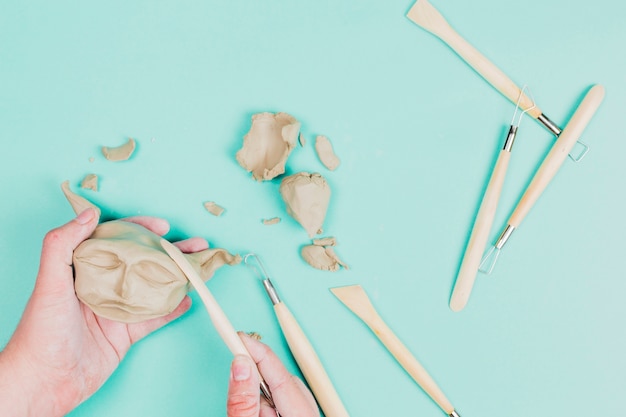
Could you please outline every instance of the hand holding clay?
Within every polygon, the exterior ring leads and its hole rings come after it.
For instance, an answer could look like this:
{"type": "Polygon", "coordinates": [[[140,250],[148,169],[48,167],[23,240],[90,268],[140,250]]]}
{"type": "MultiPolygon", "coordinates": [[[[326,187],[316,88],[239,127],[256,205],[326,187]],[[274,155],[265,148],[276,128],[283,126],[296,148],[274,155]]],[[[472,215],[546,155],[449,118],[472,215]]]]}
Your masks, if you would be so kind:
{"type": "MultiPolygon", "coordinates": [[[[269,387],[278,412],[284,417],[319,417],[320,414],[316,403],[312,395],[301,380],[288,372],[282,363],[269,347],[247,335],[240,332],[240,336],[269,387]]],[[[236,356],[231,365],[231,374],[228,393],[227,412],[227,417],[276,417],[276,412],[259,394],[259,379],[253,362],[247,356],[236,356]]]]}
{"type": "MultiPolygon", "coordinates": [[[[75,272],[75,288],[77,297],[98,315],[105,318],[126,323],[140,322],[169,314],[178,306],[189,290],[188,280],[184,274],[164,251],[160,244],[160,236],[142,225],[121,221],[108,221],[97,226],[92,235],[74,250],[73,261],[75,272]]],[[[232,255],[223,249],[212,249],[204,248],[201,252],[185,255],[196,271],[206,282],[218,268],[225,264],[233,265],[240,262],[241,257],[232,255]]],[[[87,200],[71,192],[66,181],[61,187],[76,213],[87,207],[97,208],[87,200]]]]}
{"type": "MultiPolygon", "coordinates": [[[[98,212],[93,208],[86,208],[76,219],[48,233],[44,240],[39,271],[33,292],[18,327],[4,350],[0,354],[0,415],[41,416],[61,416],[66,414],[96,391],[110,376],[133,343],[180,316],[190,308],[191,300],[186,296],[170,314],[138,323],[126,324],[99,317],[89,308],[77,299],[74,289],[74,278],[72,268],[72,257],[74,250],[94,232],[98,223],[98,212]]],[[[146,217],[127,219],[158,235],[165,234],[169,228],[167,221],[146,217]]],[[[176,243],[183,252],[197,252],[205,249],[209,246],[204,239],[195,238],[176,243]]]]}

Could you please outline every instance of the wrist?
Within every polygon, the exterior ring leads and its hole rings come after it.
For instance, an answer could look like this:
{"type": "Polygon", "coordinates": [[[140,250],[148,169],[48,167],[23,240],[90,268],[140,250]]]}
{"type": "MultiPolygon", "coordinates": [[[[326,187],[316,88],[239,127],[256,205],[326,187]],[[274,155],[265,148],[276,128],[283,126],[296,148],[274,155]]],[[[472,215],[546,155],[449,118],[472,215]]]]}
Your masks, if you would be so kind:
{"type": "Polygon", "coordinates": [[[10,342],[0,354],[0,415],[15,416],[63,416],[63,412],[57,409],[54,399],[39,376],[30,369],[27,362],[17,349],[13,349],[10,342]]]}

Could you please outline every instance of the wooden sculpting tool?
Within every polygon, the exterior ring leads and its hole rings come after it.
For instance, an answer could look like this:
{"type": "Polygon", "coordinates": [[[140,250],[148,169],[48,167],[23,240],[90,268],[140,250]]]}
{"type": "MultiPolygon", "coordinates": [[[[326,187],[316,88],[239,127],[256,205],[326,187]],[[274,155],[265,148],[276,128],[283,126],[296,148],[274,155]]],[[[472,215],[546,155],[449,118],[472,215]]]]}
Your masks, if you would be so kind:
{"type": "Polygon", "coordinates": [[[294,357],[322,410],[327,417],[348,417],[349,415],[335,389],[319,358],[311,344],[291,312],[279,296],[259,258],[254,254],[244,255],[244,263],[252,268],[262,280],[265,289],[273,305],[275,313],[285,338],[294,357]],[[251,260],[255,260],[256,266],[251,260]]]}
{"type": "MultiPolygon", "coordinates": [[[[520,97],[520,107],[537,120],[547,129],[557,137],[561,134],[562,130],[542,112],[540,108],[534,104],[512,80],[453,29],[437,9],[426,0],[417,0],[407,14],[408,18],[416,24],[439,38],[451,48],[468,64],[489,83],[513,103],[520,97]]],[[[575,161],[580,161],[588,150],[588,146],[579,141],[579,143],[584,150],[575,156],[569,156],[575,161]]]]}
{"type": "Polygon", "coordinates": [[[523,115],[526,111],[522,111],[517,122],[515,122],[519,107],[518,101],[506,139],[497,159],[475,220],[471,233],[461,264],[449,304],[452,311],[461,311],[467,303],[475,281],[493,222],[502,188],[511,156],[512,149],[523,115]]]}
{"type": "Polygon", "coordinates": [[[508,221],[507,225],[494,245],[487,253],[481,262],[480,268],[482,272],[490,273],[494,267],[501,249],[508,240],[513,232],[520,224],[552,179],[565,160],[567,155],[575,144],[576,138],[580,136],[592,118],[604,98],[605,90],[602,85],[594,85],[587,93],[558,139],[554,144],[535,174],[531,182],[522,196],[508,221]]]}
{"type": "MultiPolygon", "coordinates": [[[[252,358],[248,351],[224,312],[203,281],[182,253],[176,246],[164,239],[159,242],[165,251],[179,267],[197,292],[205,306],[207,312],[218,333],[221,337],[233,355],[243,355],[252,358]]],[[[277,416],[280,417],[272,398],[270,391],[259,372],[259,377],[261,382],[260,387],[261,392],[271,406],[275,409],[277,416]]]]}
{"type": "Polygon", "coordinates": [[[369,327],[406,371],[449,417],[460,417],[452,405],[432,378],[401,341],[385,323],[375,309],[363,288],[359,285],[353,285],[344,287],[330,288],[331,292],[369,327]]]}

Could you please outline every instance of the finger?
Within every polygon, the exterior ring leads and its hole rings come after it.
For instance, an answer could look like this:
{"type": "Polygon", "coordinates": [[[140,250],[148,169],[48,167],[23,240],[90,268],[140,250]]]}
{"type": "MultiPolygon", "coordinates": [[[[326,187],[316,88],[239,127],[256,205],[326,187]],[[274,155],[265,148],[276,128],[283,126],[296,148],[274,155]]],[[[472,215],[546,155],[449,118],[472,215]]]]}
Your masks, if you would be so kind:
{"type": "Polygon", "coordinates": [[[261,374],[268,386],[278,410],[282,413],[288,412],[288,410],[303,410],[307,409],[312,411],[312,413],[302,415],[317,415],[317,405],[311,394],[299,378],[289,373],[278,357],[272,351],[268,346],[252,338],[245,333],[239,332],[241,338],[248,351],[256,363],[261,374]]]}
{"type": "Polygon", "coordinates": [[[92,234],[98,223],[98,213],[92,208],[88,208],[82,212],[73,220],[47,233],[43,243],[39,273],[37,279],[37,287],[44,288],[48,290],[53,289],[61,291],[73,290],[73,276],[71,268],[73,251],[82,242],[92,234]]]}
{"type": "Polygon", "coordinates": [[[176,308],[176,309],[167,315],[147,320],[143,322],[128,324],[128,333],[130,337],[131,343],[134,343],[141,339],[152,332],[160,328],[181,316],[189,310],[192,302],[190,296],[185,296],[181,302],[176,308]]]}
{"type": "Polygon", "coordinates": [[[185,240],[174,243],[182,252],[186,253],[190,253],[199,252],[203,250],[208,249],[209,245],[206,239],[198,237],[194,237],[185,240]]]}
{"type": "Polygon", "coordinates": [[[155,217],[147,216],[134,216],[132,217],[125,218],[122,220],[129,222],[137,224],[142,226],[146,228],[156,234],[162,236],[169,232],[170,228],[169,222],[167,220],[155,217]]]}
{"type": "Polygon", "coordinates": [[[260,409],[260,395],[259,388],[260,382],[254,362],[246,356],[240,355],[236,355],[231,365],[231,371],[227,401],[227,417],[258,417],[260,409]]]}

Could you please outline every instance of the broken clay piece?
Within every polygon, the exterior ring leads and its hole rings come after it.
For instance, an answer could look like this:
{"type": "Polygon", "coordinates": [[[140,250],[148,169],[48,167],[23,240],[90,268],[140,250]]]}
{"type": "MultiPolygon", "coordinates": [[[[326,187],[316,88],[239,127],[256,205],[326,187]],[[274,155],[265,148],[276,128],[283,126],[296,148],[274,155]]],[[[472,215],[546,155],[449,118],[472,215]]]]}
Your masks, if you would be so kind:
{"type": "Polygon", "coordinates": [[[94,174],[87,174],[81,182],[80,186],[84,189],[89,189],[97,192],[98,190],[98,176],[94,174]]]}
{"type": "Polygon", "coordinates": [[[323,238],[313,239],[313,244],[317,246],[335,246],[337,245],[337,241],[335,237],[327,237],[323,238]]]}
{"type": "Polygon", "coordinates": [[[304,133],[300,133],[299,138],[299,142],[302,148],[303,147],[304,147],[306,143],[306,140],[303,134],[304,133]]]}
{"type": "Polygon", "coordinates": [[[322,233],[322,228],[330,199],[331,191],[327,182],[320,174],[316,173],[311,174],[306,172],[302,172],[286,177],[282,181],[279,190],[286,205],[287,212],[297,221],[301,224],[311,238],[317,234],[322,233]]]}
{"type": "Polygon", "coordinates": [[[260,341],[262,339],[262,335],[256,332],[252,331],[253,332],[247,332],[247,335],[253,339],[260,341]]]}
{"type": "Polygon", "coordinates": [[[315,149],[320,160],[329,170],[333,171],[339,166],[340,162],[339,158],[335,154],[331,143],[327,137],[322,135],[316,136],[315,149]]]}
{"type": "Polygon", "coordinates": [[[110,161],[124,161],[129,159],[135,150],[136,146],[135,140],[131,138],[124,144],[117,147],[110,147],[102,146],[102,152],[105,158],[110,161]]]}
{"type": "Polygon", "coordinates": [[[333,272],[338,271],[342,267],[345,269],[349,269],[347,265],[342,262],[331,247],[326,247],[313,244],[305,246],[301,249],[301,256],[308,264],[317,269],[330,271],[333,272]]]}
{"type": "Polygon", "coordinates": [[[264,219],[263,218],[262,223],[265,225],[271,225],[278,224],[281,220],[281,218],[279,217],[272,217],[274,218],[264,219]]]}
{"type": "MultiPolygon", "coordinates": [[[[73,255],[73,264],[75,275],[75,290],[78,298],[98,315],[119,322],[132,323],[166,315],[177,307],[190,289],[187,278],[172,259],[166,254],[160,244],[161,237],[142,226],[134,223],[118,220],[101,223],[97,226],[93,234],[76,248],[73,255]]],[[[223,249],[207,249],[200,252],[185,255],[194,268],[205,281],[209,279],[217,269],[226,264],[233,265],[241,262],[241,257],[232,255],[223,249]]],[[[67,181],[61,186],[76,214],[88,207],[99,209],[87,200],[70,191],[67,181]]]]}
{"type": "Polygon", "coordinates": [[[205,201],[204,206],[207,211],[215,216],[219,216],[222,215],[225,210],[225,209],[214,202],[209,201],[211,202],[206,202],[205,201]]]}
{"type": "Polygon", "coordinates": [[[252,115],[252,125],[249,131],[244,137],[243,146],[236,154],[237,162],[248,172],[252,172],[253,177],[259,181],[270,180],[285,172],[285,166],[288,156],[296,145],[300,124],[294,117],[286,113],[266,113],[252,115]]]}

